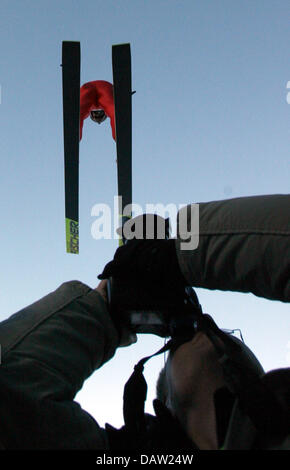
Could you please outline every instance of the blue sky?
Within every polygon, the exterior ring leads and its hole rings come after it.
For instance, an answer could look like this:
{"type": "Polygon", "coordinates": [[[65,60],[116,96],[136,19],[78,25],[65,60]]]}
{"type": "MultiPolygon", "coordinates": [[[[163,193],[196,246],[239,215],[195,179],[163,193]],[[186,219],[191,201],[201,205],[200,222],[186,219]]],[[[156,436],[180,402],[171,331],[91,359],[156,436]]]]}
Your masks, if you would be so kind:
{"type": "MultiPolygon", "coordinates": [[[[133,98],[133,200],[143,206],[147,203],[182,204],[261,194],[289,193],[290,106],[287,102],[287,84],[290,79],[289,58],[289,2],[285,0],[225,0],[217,1],[201,0],[61,1],[2,1],[0,15],[1,155],[1,240],[2,254],[0,314],[3,319],[58,287],[62,282],[77,278],[94,288],[98,283],[97,275],[112,257],[117,246],[117,240],[96,240],[91,237],[92,207],[100,202],[112,206],[117,190],[115,146],[108,121],[100,126],[86,120],[80,150],[80,254],[76,256],[65,253],[61,54],[62,40],[81,41],[81,81],[100,80],[112,81],[111,45],[130,41],[132,54],[133,98]]],[[[244,339],[257,355],[266,370],[290,365],[289,305],[268,301],[246,294],[214,292],[199,289],[198,293],[205,311],[212,314],[221,328],[242,328],[244,339]]],[[[108,422],[117,426],[122,424],[122,402],[123,386],[138,359],[158,349],[164,343],[158,337],[140,337],[137,345],[118,351],[113,359],[89,379],[76,399],[102,424],[108,422]]],[[[147,409],[150,413],[155,380],[164,359],[155,357],[146,367],[146,377],[150,381],[147,409]]]]}

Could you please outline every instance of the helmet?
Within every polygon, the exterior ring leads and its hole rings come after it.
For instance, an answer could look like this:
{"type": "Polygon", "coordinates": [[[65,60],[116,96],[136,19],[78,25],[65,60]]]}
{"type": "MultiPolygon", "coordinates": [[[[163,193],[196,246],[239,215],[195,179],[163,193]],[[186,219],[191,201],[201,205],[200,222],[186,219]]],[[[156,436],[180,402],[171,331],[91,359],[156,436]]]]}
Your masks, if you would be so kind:
{"type": "Polygon", "coordinates": [[[103,109],[95,109],[97,110],[93,110],[90,112],[90,116],[93,121],[98,123],[99,124],[106,120],[107,116],[104,111],[103,109]]]}

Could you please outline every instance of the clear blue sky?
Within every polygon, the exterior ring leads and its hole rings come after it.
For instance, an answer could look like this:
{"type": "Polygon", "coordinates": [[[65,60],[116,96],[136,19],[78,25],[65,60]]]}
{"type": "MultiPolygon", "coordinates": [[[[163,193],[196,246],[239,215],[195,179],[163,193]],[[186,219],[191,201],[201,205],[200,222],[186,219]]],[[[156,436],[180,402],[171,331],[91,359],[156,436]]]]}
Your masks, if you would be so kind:
{"type": "MultiPolygon", "coordinates": [[[[81,83],[96,79],[112,81],[111,44],[131,42],[133,89],[137,91],[133,98],[133,198],[136,203],[182,204],[243,196],[289,192],[290,106],[287,102],[287,83],[290,79],[289,56],[289,2],[285,0],[197,0],[106,0],[82,1],[2,0],[0,13],[1,157],[1,281],[0,314],[3,319],[58,287],[63,281],[78,279],[94,288],[98,283],[97,275],[112,257],[117,246],[116,240],[93,240],[91,208],[98,203],[112,204],[117,191],[115,146],[108,121],[100,126],[86,120],[80,151],[80,254],[76,256],[65,253],[61,54],[62,40],[81,41],[82,64],[81,83]]],[[[213,292],[199,289],[198,293],[205,311],[212,314],[221,328],[242,328],[244,338],[267,370],[290,364],[289,305],[263,300],[247,294],[213,292]]],[[[76,399],[101,423],[122,424],[122,402],[123,386],[137,361],[161,347],[163,341],[152,336],[139,338],[138,345],[118,351],[113,359],[89,379],[76,399]]],[[[147,409],[150,413],[156,377],[164,359],[156,357],[146,367],[146,377],[150,381],[147,409]]]]}

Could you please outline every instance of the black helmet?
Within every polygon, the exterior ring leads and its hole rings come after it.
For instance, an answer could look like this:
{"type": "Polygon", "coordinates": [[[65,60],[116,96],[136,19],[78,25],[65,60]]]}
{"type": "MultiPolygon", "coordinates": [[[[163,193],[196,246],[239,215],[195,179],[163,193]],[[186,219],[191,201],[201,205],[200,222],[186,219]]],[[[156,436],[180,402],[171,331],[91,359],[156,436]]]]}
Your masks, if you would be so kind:
{"type": "Polygon", "coordinates": [[[97,110],[93,110],[90,112],[90,116],[93,121],[98,123],[99,124],[106,120],[107,116],[104,111],[103,109],[95,109],[97,110]]]}

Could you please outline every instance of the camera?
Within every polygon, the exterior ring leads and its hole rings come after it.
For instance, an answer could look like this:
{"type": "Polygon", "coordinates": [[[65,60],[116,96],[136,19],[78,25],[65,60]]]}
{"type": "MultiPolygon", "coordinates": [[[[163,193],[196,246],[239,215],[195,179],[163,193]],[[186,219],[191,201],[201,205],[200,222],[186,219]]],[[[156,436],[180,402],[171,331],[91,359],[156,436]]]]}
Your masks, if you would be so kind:
{"type": "MultiPolygon", "coordinates": [[[[116,326],[123,325],[135,333],[152,334],[162,337],[192,336],[196,327],[197,320],[202,314],[202,309],[195,291],[191,287],[167,286],[161,279],[159,283],[149,281],[143,282],[133,279],[109,278],[107,284],[109,309],[116,326]]],[[[131,219],[123,218],[122,227],[116,231],[123,239],[123,244],[129,244],[132,238],[143,239],[170,239],[170,220],[154,214],[144,214],[131,219]]]]}
{"type": "Polygon", "coordinates": [[[202,309],[197,296],[193,288],[189,287],[174,290],[170,289],[163,285],[158,285],[151,283],[143,283],[132,281],[110,278],[107,284],[109,310],[115,323],[126,327],[136,334],[153,334],[164,338],[171,337],[185,336],[192,337],[196,329],[198,320],[202,314],[202,309]]]}

